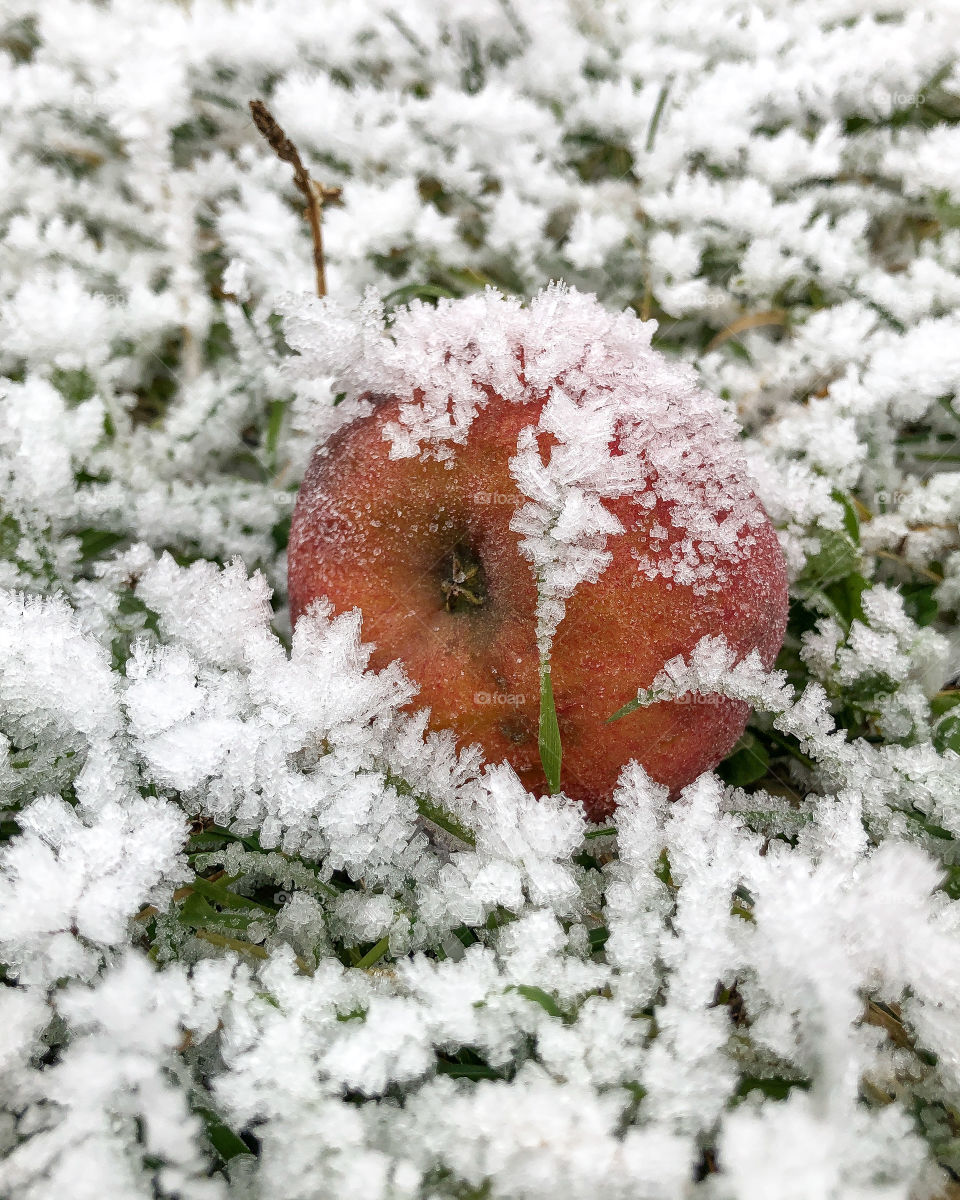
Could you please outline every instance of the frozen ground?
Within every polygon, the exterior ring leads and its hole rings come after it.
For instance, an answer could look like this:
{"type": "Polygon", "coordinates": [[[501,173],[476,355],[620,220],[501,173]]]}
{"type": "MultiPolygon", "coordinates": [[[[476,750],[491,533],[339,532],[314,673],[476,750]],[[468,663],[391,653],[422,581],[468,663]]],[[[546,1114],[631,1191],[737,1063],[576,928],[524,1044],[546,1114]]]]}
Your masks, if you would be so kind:
{"type": "Polygon", "coordinates": [[[960,11],[953,2],[650,3],[192,0],[6,0],[0,11],[0,897],[0,1194],[14,1198],[439,1199],[923,1200],[960,1195],[960,722],[955,621],[960,592],[960,11]],[[691,365],[747,431],[742,447],[788,558],[793,598],[787,642],[773,676],[709,643],[657,680],[648,698],[725,689],[758,709],[742,745],[672,806],[635,766],[624,768],[615,823],[596,829],[562,797],[535,802],[504,766],[484,766],[398,711],[411,694],[400,669],[367,674],[358,617],[319,613],[289,636],[284,553],[295,490],[314,440],[341,421],[388,313],[407,300],[498,290],[529,298],[555,278],[656,323],[653,346],[691,365]],[[265,97],[319,180],[344,190],[325,222],[331,304],[318,313],[308,228],[288,171],[256,136],[245,105],[265,97]]]}

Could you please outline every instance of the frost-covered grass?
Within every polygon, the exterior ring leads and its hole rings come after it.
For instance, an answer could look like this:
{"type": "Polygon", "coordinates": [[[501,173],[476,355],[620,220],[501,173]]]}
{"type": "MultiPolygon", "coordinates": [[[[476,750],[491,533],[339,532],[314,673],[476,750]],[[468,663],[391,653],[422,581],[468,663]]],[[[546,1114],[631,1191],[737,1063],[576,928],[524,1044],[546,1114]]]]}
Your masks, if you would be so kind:
{"type": "Polygon", "coordinates": [[[13,1197],[350,1198],[908,1198],[957,1195],[960,1161],[960,721],[955,622],[960,592],[960,20],[955,5],[833,0],[657,3],[203,0],[8,0],[0,13],[0,898],[0,1194],[13,1197]],[[359,617],[319,611],[288,629],[284,553],[295,491],[314,440],[337,425],[379,308],[493,287],[527,298],[555,278],[659,323],[652,344],[691,365],[745,427],[744,450],[788,559],[793,595],[787,641],[773,676],[711,642],[665,672],[639,701],[725,690],[756,705],[748,733],[725,762],[675,801],[626,763],[614,823],[597,829],[563,796],[535,801],[504,765],[484,765],[400,710],[412,694],[400,667],[368,673],[359,617]],[[255,135],[246,105],[264,97],[319,180],[344,189],[325,221],[331,306],[322,375],[290,367],[313,279],[310,236],[288,171],[255,135]]]}

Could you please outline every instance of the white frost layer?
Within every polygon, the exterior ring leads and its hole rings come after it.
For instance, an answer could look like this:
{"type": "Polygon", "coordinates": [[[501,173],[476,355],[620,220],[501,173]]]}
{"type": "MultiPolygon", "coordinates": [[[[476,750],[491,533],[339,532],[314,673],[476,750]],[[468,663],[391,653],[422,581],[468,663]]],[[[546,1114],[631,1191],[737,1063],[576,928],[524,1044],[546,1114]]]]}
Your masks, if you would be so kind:
{"type": "MultiPolygon", "coordinates": [[[[929,702],[955,675],[960,576],[960,474],[957,470],[960,155],[957,5],[896,0],[699,0],[667,5],[530,0],[192,0],[6,0],[0,17],[0,899],[0,1193],[14,1200],[317,1200],[489,1199],[942,1200],[953,1186],[936,1163],[960,1163],[960,957],[958,756],[932,740],[955,725],[929,702]],[[284,522],[313,442],[359,411],[339,390],[357,393],[392,290],[437,280],[459,294],[492,282],[526,297],[561,277],[614,313],[629,307],[658,319],[657,343],[735,410],[745,455],[788,558],[803,635],[791,645],[797,690],[755,676],[738,682],[769,697],[771,731],[789,744],[762,785],[723,788],[706,778],[675,805],[627,763],[613,833],[586,840],[582,815],[561,797],[538,807],[507,771],[490,771],[394,710],[406,688],[398,674],[367,675],[360,622],[318,612],[284,651],[284,522]],[[278,331],[276,296],[313,289],[310,237],[288,172],[255,137],[245,105],[265,97],[317,178],[345,189],[324,223],[331,294],[344,302],[336,362],[295,379],[278,331]],[[867,584],[853,619],[812,559],[842,541],[858,516],[860,544],[846,564],[867,584]],[[249,903],[224,924],[187,884],[221,870],[249,903]],[[417,816],[413,791],[438,801],[477,844],[461,843],[417,816]],[[217,818],[246,840],[205,858],[188,834],[217,818]]],[[[736,684],[717,647],[690,667],[710,689],[736,684]]],[[[574,499],[561,532],[598,514],[574,499]]]]}
{"type": "Polygon", "coordinates": [[[538,588],[538,643],[545,658],[564,612],[564,603],[581,582],[596,582],[610,561],[608,538],[623,532],[621,522],[602,502],[628,496],[643,510],[658,506],[665,522],[649,554],[637,557],[637,576],[664,577],[699,592],[722,590],[729,568],[751,552],[754,528],[766,518],[754,494],[731,409],[698,385],[694,372],[651,348],[652,324],[640,322],[632,313],[610,314],[594,297],[551,284],[525,307],[490,290],[459,301],[441,300],[436,307],[417,302],[396,314],[385,337],[371,296],[352,314],[332,301],[287,300],[286,337],[301,356],[296,372],[301,376],[331,375],[348,400],[361,401],[366,392],[400,396],[399,418],[383,428],[392,459],[428,455],[445,462],[466,442],[476,414],[489,405],[535,403],[540,407],[521,431],[510,466],[520,494],[529,500],[515,512],[510,526],[521,535],[520,550],[531,562],[538,588]]]}

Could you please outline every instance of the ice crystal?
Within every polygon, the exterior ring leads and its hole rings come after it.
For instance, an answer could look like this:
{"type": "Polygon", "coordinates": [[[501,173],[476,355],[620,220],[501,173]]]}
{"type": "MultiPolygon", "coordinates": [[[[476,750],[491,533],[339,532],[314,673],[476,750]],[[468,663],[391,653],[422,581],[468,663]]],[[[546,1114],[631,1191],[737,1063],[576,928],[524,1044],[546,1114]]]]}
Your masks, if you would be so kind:
{"type": "Polygon", "coordinates": [[[854,1197],[859,1200],[941,1200],[960,1175],[960,739],[956,615],[960,607],[958,14],[950,3],[574,4],[566,0],[203,2],[9,0],[0,16],[0,1188],[12,1200],[70,1197],[333,1200],[854,1197]],[[634,763],[623,763],[612,822],[593,828],[563,794],[536,801],[512,772],[428,728],[401,663],[373,672],[363,617],[319,602],[290,629],[284,555],[295,491],[313,445],[364,413],[377,389],[403,400],[389,438],[394,456],[449,456],[491,395],[547,400],[513,455],[518,531],[540,584],[543,651],[573,589],[600,574],[617,523],[606,503],[628,491],[669,496],[677,530],[656,515],[657,554],[635,566],[703,589],[719,584],[707,546],[737,550],[760,503],[774,522],[791,572],[791,626],[775,671],[713,637],[670,663],[638,701],[708,704],[725,694],[757,710],[734,753],[674,801],[634,763]],[[246,102],[266,99],[316,179],[344,190],[323,219],[331,299],[314,299],[311,238],[287,170],[254,135],[246,102]]]}

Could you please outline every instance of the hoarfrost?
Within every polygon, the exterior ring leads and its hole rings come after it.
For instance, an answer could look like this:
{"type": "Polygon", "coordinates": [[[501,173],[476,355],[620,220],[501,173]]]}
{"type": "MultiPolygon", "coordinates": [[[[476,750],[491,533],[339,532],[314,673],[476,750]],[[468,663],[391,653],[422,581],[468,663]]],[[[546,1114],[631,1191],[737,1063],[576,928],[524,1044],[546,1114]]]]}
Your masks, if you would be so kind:
{"type": "Polygon", "coordinates": [[[61,1196],[414,1200],[817,1196],[925,1200],[947,1195],[960,1162],[960,854],[958,370],[957,15],[952,6],[694,2],[672,6],[486,0],[452,12],[420,0],[312,5],[13,0],[0,16],[0,953],[0,1191],[16,1200],[61,1196]],[[541,586],[541,648],[545,653],[572,589],[603,571],[615,499],[640,478],[669,498],[683,535],[638,568],[707,589],[720,583],[705,545],[736,550],[761,502],[778,530],[792,579],[792,626],[776,672],[714,638],[669,664],[642,699],[739,697],[758,710],[736,753],[674,801],[634,763],[624,763],[611,825],[594,828],[563,794],[537,802],[509,769],[428,730],[401,664],[373,672],[361,616],[319,604],[290,631],[285,589],[286,523],[311,445],[370,409],[363,393],[379,388],[405,401],[390,434],[393,455],[448,457],[490,395],[549,397],[512,461],[525,503],[514,520],[541,586]],[[330,300],[312,300],[311,245],[286,168],[254,141],[246,101],[267,99],[315,177],[345,190],[324,218],[330,300]],[[708,462],[725,482],[715,493],[699,482],[708,462]]]}

